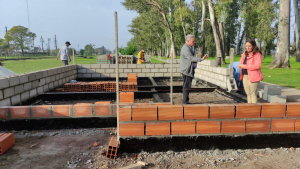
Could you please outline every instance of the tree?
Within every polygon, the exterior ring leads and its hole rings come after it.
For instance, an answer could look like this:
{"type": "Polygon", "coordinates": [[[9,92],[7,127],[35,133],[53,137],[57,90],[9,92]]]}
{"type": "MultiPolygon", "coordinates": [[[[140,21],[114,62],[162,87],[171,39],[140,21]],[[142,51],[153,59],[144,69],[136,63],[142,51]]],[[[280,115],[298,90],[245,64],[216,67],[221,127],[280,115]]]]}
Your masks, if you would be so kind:
{"type": "Polygon", "coordinates": [[[161,15],[161,19],[159,20],[163,26],[165,26],[168,30],[170,37],[172,53],[172,57],[175,58],[176,58],[175,46],[173,32],[170,24],[166,15],[166,14],[168,11],[170,4],[171,3],[165,0],[147,0],[143,1],[137,0],[125,0],[125,1],[121,3],[129,10],[133,10],[139,13],[141,13],[148,12],[150,8],[155,8],[157,12],[161,15]]]}
{"type": "Polygon", "coordinates": [[[94,52],[94,50],[92,44],[89,44],[85,46],[84,54],[87,56],[89,56],[93,54],[94,52]]]}
{"type": "MultiPolygon", "coordinates": [[[[205,24],[206,10],[206,6],[204,0],[201,0],[202,11],[201,24],[201,43],[200,43],[201,45],[199,47],[199,56],[202,58],[204,56],[205,44],[205,24]]],[[[200,1],[199,4],[200,6],[200,1]]]]}
{"type": "Polygon", "coordinates": [[[296,23],[295,21],[295,48],[296,62],[300,62],[300,19],[299,6],[300,4],[297,3],[300,1],[294,0],[293,0],[294,10],[296,23]]]}
{"type": "Polygon", "coordinates": [[[14,27],[10,29],[4,37],[6,42],[9,42],[10,46],[11,46],[15,49],[21,49],[22,53],[22,56],[24,56],[24,49],[29,49],[30,45],[35,38],[36,38],[36,34],[32,32],[29,31],[28,28],[21,26],[14,26],[14,27]]]}
{"type": "Polygon", "coordinates": [[[273,61],[267,66],[272,69],[275,68],[283,67],[290,68],[289,57],[289,42],[290,20],[290,0],[280,0],[279,15],[278,37],[277,40],[277,47],[275,55],[273,61]]]}
{"type": "Polygon", "coordinates": [[[80,49],[80,55],[84,55],[85,51],[84,49],[80,49]]]}

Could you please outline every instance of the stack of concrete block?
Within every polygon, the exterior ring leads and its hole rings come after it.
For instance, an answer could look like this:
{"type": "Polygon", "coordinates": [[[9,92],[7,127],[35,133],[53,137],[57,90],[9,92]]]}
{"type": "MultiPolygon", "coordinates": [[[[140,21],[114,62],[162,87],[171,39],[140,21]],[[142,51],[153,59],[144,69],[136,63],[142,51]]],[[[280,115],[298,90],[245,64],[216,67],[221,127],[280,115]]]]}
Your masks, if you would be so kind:
{"type": "MultiPolygon", "coordinates": [[[[119,67],[119,77],[128,77],[129,74],[136,73],[138,78],[139,77],[170,77],[171,68],[171,64],[120,64],[119,67]]],[[[116,77],[116,65],[114,64],[83,64],[81,65],[77,65],[78,74],[78,78],[101,78],[112,77],[116,77]]],[[[173,76],[175,77],[179,77],[181,76],[180,69],[180,64],[173,64],[173,76]]]]}
{"type": "Polygon", "coordinates": [[[215,68],[216,62],[215,60],[204,60],[206,61],[198,62],[197,67],[195,70],[195,77],[208,82],[215,85],[220,87],[224,89],[227,89],[227,79],[230,78],[230,68],[216,67],[215,68]]]}
{"type": "Polygon", "coordinates": [[[280,86],[272,85],[266,85],[265,87],[264,85],[264,90],[262,93],[261,91],[263,100],[265,100],[271,103],[286,103],[286,96],[283,96],[281,95],[282,89],[280,86]]]}
{"type": "Polygon", "coordinates": [[[67,66],[50,69],[23,74],[2,78],[0,80],[0,106],[5,106],[16,105],[22,102],[24,102],[31,98],[35,97],[39,94],[46,92],[55,88],[61,86],[65,83],[77,78],[77,68],[75,64],[67,66]]]}

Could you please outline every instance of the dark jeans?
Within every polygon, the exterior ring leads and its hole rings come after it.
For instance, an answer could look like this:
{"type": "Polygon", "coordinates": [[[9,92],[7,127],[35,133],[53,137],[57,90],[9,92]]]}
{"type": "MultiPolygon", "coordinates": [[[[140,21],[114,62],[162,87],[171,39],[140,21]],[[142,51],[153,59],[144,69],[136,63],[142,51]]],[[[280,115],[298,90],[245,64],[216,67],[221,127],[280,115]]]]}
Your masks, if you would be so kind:
{"type": "Polygon", "coordinates": [[[183,74],[182,73],[183,79],[183,97],[182,104],[188,104],[189,102],[189,92],[191,88],[193,77],[187,76],[183,74]]]}
{"type": "Polygon", "coordinates": [[[64,65],[64,66],[68,65],[68,60],[62,60],[62,61],[64,65]]]}

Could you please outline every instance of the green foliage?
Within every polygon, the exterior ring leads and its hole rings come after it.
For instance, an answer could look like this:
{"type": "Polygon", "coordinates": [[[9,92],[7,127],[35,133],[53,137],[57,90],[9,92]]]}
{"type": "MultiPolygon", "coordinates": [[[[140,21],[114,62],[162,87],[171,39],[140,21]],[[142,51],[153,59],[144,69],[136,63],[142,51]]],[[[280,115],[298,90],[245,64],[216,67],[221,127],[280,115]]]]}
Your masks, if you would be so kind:
{"type": "Polygon", "coordinates": [[[94,50],[92,44],[88,44],[87,46],[86,44],[84,51],[84,55],[90,55],[94,54],[94,50]]]}
{"type": "Polygon", "coordinates": [[[111,54],[112,53],[111,50],[107,49],[103,46],[102,47],[96,48],[94,50],[97,55],[111,54]]]}
{"type": "Polygon", "coordinates": [[[36,38],[36,34],[32,32],[30,32],[28,28],[21,26],[14,26],[8,31],[4,37],[5,38],[4,43],[8,45],[10,50],[14,49],[16,50],[21,49],[22,53],[23,57],[24,55],[24,49],[29,49],[32,42],[36,38]]]}
{"type": "Polygon", "coordinates": [[[135,53],[136,49],[135,50],[135,45],[128,45],[128,47],[122,48],[123,47],[119,48],[118,52],[119,51],[122,55],[133,55],[135,53]]]}
{"type": "Polygon", "coordinates": [[[84,49],[80,49],[80,55],[84,55],[85,50],[84,49]]]}

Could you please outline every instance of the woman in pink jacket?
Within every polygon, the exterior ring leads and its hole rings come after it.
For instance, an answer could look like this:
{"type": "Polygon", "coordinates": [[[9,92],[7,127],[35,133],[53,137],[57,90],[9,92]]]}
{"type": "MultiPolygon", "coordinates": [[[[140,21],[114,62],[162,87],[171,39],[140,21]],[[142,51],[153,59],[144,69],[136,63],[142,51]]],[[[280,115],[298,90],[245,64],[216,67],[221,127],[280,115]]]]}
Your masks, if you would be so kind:
{"type": "Polygon", "coordinates": [[[260,51],[256,44],[255,40],[251,39],[249,39],[248,41],[247,39],[245,46],[246,50],[241,56],[241,58],[238,67],[242,69],[240,79],[241,80],[243,79],[244,88],[247,95],[247,99],[248,103],[257,103],[257,97],[256,92],[259,82],[263,80],[263,75],[261,71],[262,60],[262,56],[260,51]]]}

